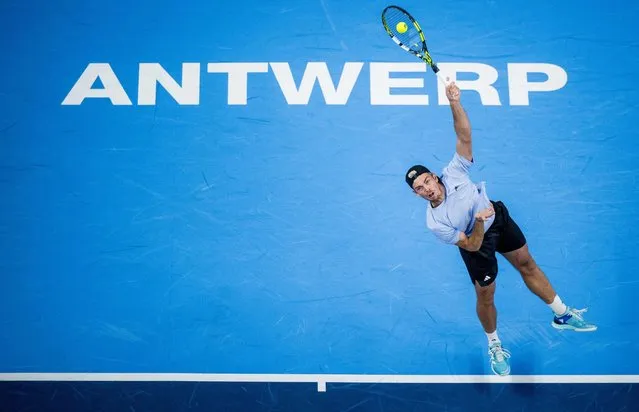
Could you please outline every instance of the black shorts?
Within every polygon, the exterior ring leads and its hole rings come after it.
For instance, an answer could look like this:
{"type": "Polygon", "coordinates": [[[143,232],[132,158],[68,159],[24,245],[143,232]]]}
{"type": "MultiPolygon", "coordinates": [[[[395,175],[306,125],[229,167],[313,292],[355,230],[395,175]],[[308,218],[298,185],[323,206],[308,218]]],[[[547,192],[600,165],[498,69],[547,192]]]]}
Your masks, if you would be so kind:
{"type": "Polygon", "coordinates": [[[461,248],[459,249],[473,284],[476,282],[481,286],[487,286],[494,282],[498,273],[498,265],[496,252],[505,253],[513,251],[522,247],[526,244],[526,238],[516,223],[510,216],[507,207],[500,201],[491,201],[495,211],[495,218],[493,223],[489,229],[484,235],[484,239],[480,248],[477,252],[471,252],[461,248]]]}

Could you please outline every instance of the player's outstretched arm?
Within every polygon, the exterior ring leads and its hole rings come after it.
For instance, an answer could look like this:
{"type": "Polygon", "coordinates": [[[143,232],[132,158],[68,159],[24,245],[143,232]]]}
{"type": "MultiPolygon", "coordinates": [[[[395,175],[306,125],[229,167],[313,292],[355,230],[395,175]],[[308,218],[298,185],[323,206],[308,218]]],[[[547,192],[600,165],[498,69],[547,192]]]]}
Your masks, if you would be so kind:
{"type": "Polygon", "coordinates": [[[453,116],[455,130],[457,137],[456,150],[459,155],[465,157],[468,161],[473,161],[472,148],[472,137],[470,121],[460,101],[460,90],[453,81],[446,88],[446,95],[449,100],[453,116]]]}

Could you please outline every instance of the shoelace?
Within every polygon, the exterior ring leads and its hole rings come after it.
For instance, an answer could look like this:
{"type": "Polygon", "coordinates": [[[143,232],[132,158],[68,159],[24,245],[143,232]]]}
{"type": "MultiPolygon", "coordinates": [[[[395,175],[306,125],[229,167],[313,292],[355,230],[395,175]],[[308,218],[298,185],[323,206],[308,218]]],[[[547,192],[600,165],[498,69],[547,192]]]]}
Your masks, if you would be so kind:
{"type": "Polygon", "coordinates": [[[585,308],[580,310],[574,309],[569,310],[569,314],[570,313],[578,319],[582,321],[584,321],[582,314],[588,311],[588,308],[585,308]]]}
{"type": "Polygon", "coordinates": [[[505,358],[510,358],[511,356],[510,352],[507,350],[501,347],[501,345],[496,345],[490,348],[489,349],[489,353],[492,359],[496,361],[496,362],[500,362],[504,361],[505,358]]]}
{"type": "Polygon", "coordinates": [[[571,316],[573,318],[581,325],[585,325],[586,324],[585,320],[582,315],[583,313],[587,312],[588,308],[586,308],[579,310],[573,308],[569,308],[568,312],[571,316]]]}

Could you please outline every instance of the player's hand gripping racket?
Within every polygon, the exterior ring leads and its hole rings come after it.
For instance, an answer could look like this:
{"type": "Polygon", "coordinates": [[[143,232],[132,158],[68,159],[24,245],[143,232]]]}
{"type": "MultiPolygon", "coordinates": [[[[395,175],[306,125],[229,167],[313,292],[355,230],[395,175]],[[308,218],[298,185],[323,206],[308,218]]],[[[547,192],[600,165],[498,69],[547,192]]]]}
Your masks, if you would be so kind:
{"type": "Polygon", "coordinates": [[[382,22],[385,29],[393,41],[403,49],[416,56],[428,64],[440,80],[446,86],[449,82],[442,75],[437,65],[433,60],[427,47],[424,34],[418,22],[405,9],[392,5],[385,8],[382,13],[382,22]]]}

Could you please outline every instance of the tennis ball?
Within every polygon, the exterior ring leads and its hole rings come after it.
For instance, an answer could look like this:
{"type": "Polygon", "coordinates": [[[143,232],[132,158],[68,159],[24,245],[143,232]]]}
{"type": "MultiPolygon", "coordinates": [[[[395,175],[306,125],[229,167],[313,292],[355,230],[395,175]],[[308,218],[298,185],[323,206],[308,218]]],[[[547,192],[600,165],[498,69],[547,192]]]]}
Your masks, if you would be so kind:
{"type": "Polygon", "coordinates": [[[397,31],[400,33],[405,33],[408,29],[408,25],[404,22],[399,22],[396,26],[397,31]]]}

